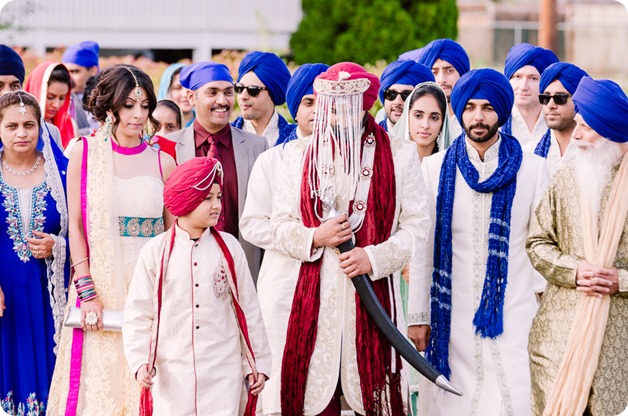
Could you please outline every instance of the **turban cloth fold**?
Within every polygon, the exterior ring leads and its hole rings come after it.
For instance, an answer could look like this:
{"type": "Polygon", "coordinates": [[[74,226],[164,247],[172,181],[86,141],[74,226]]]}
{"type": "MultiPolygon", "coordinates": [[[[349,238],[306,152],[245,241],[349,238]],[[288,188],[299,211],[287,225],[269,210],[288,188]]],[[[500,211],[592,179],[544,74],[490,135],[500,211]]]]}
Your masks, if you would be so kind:
{"type": "Polygon", "coordinates": [[[368,111],[372,107],[376,100],[380,84],[379,80],[377,76],[366,71],[367,70],[358,64],[350,62],[342,62],[332,66],[325,72],[320,75],[316,78],[331,81],[338,81],[344,79],[348,79],[352,80],[359,79],[368,79],[370,82],[370,86],[363,94],[363,110],[368,111]],[[349,74],[349,78],[343,78],[340,73],[345,73],[349,74]]]}
{"type": "Polygon", "coordinates": [[[179,69],[186,65],[179,63],[175,63],[168,66],[164,71],[160,79],[159,88],[157,98],[158,101],[167,98],[169,88],[172,82],[173,74],[179,69]]]}
{"type": "Polygon", "coordinates": [[[399,60],[391,63],[385,68],[380,79],[381,86],[379,92],[379,98],[382,103],[384,103],[384,91],[394,84],[410,85],[414,88],[421,83],[435,80],[434,76],[431,71],[431,69],[422,64],[409,60],[399,60]]]}
{"type": "Polygon", "coordinates": [[[13,75],[19,80],[21,84],[24,82],[25,74],[25,69],[23,61],[21,57],[11,48],[5,45],[0,44],[0,75],[13,75]]]}
{"type": "Polygon", "coordinates": [[[426,66],[431,69],[436,61],[436,60],[440,59],[449,63],[456,69],[461,76],[468,72],[470,69],[470,61],[468,55],[462,46],[458,43],[450,39],[438,39],[431,42],[424,47],[421,54],[418,58],[418,62],[426,66]]]}
{"type": "Polygon", "coordinates": [[[399,60],[409,60],[414,61],[418,63],[423,53],[423,48],[420,48],[416,49],[405,52],[398,57],[399,60]]]}
{"type": "Polygon", "coordinates": [[[95,66],[98,67],[99,49],[98,43],[91,41],[86,41],[70,46],[64,53],[62,57],[62,63],[71,63],[85,67],[90,68],[95,66]]]}
{"type": "Polygon", "coordinates": [[[500,72],[487,68],[483,68],[470,71],[461,77],[454,86],[451,96],[452,107],[455,114],[461,125],[463,125],[462,115],[468,101],[472,99],[484,99],[488,100],[497,114],[499,126],[502,126],[509,118],[514,102],[514,93],[509,81],[500,72]]]}
{"type": "Polygon", "coordinates": [[[216,183],[222,186],[222,167],[220,163],[217,159],[206,157],[196,157],[176,167],[172,172],[165,184],[163,192],[165,206],[172,215],[177,216],[184,216],[196,209],[209,194],[214,183],[216,183]]]}
{"type": "Polygon", "coordinates": [[[291,76],[286,64],[276,54],[268,52],[254,51],[247,54],[241,62],[239,68],[237,81],[239,82],[246,73],[253,71],[268,90],[273,103],[277,106],[283,104],[286,99],[286,90],[291,76]]]}
{"type": "Polygon", "coordinates": [[[505,61],[504,74],[508,80],[513,76],[515,72],[525,66],[529,65],[535,67],[540,75],[550,65],[559,61],[558,57],[550,50],[541,47],[537,47],[527,43],[521,43],[512,47],[509,51],[505,61]]]}
{"type": "Polygon", "coordinates": [[[200,62],[189,65],[183,68],[180,73],[180,82],[183,87],[192,90],[197,90],[209,82],[218,81],[234,82],[228,68],[226,65],[214,62],[200,62]]]}
{"type": "Polygon", "coordinates": [[[292,117],[296,120],[296,116],[302,99],[305,95],[313,94],[313,83],[315,78],[320,74],[326,71],[329,67],[328,65],[319,63],[301,65],[293,74],[287,86],[286,97],[287,106],[292,117]]]}
{"type": "Polygon", "coordinates": [[[582,116],[587,125],[600,135],[612,141],[619,143],[628,143],[628,98],[619,85],[612,81],[608,80],[594,80],[588,76],[582,78],[574,95],[573,100],[575,104],[576,112],[582,116]]]}
{"type": "Polygon", "coordinates": [[[573,96],[582,77],[589,76],[586,72],[577,66],[569,63],[561,62],[557,62],[547,67],[543,72],[540,79],[540,92],[543,93],[548,86],[553,82],[557,80],[561,82],[565,89],[573,96]]]}

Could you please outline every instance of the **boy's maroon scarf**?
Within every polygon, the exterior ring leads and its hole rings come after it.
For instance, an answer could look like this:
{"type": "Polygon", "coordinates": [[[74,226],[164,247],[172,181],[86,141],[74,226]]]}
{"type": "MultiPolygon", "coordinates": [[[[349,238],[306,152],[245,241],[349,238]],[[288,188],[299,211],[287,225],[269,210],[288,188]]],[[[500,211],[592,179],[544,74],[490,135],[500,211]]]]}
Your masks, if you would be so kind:
{"type": "MultiPolygon", "coordinates": [[[[281,384],[282,415],[287,416],[303,416],[305,395],[309,367],[316,340],[320,305],[321,258],[316,261],[302,263],[292,305],[282,365],[281,384]]],[[[386,414],[403,415],[403,402],[401,394],[401,360],[398,354],[393,355],[392,347],[372,321],[356,293],[356,333],[357,363],[364,408],[367,416],[376,416],[386,414]]],[[[355,246],[362,247],[382,243],[390,237],[395,214],[396,194],[394,167],[389,137],[382,127],[378,126],[371,115],[367,114],[365,131],[361,139],[362,143],[372,133],[376,142],[373,170],[364,222],[361,228],[355,235],[355,246]]],[[[308,181],[308,167],[310,162],[308,154],[305,161],[301,189],[300,210],[303,224],[307,227],[318,227],[320,223],[314,210],[314,202],[308,181]]],[[[387,313],[394,316],[395,306],[391,301],[392,280],[390,276],[372,282],[375,293],[387,313]]],[[[319,202],[316,208],[320,214],[322,210],[319,202]]]]}

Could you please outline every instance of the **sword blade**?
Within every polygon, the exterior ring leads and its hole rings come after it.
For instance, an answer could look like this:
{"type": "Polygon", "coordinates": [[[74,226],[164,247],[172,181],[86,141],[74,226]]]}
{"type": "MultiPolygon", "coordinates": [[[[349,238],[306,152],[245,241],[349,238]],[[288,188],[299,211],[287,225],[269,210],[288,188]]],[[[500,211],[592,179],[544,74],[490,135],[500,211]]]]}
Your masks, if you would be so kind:
{"type": "MultiPolygon", "coordinates": [[[[371,318],[393,347],[406,361],[420,373],[435,384],[440,388],[462,397],[462,393],[457,389],[433,366],[420,354],[400,332],[380,303],[373,290],[370,278],[364,274],[351,279],[360,297],[360,299],[371,318]]],[[[340,252],[344,252],[349,251],[354,248],[354,243],[350,240],[337,246],[340,252]]]]}

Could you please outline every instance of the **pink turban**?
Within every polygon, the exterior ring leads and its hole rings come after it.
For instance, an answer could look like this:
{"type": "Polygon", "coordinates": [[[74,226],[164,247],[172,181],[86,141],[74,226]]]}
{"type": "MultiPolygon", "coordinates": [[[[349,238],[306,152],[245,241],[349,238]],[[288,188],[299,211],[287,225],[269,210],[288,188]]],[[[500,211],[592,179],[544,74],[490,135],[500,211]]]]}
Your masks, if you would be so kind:
{"type": "Polygon", "coordinates": [[[342,62],[332,66],[325,72],[320,75],[316,78],[331,81],[337,81],[341,80],[340,73],[348,73],[350,77],[341,79],[368,79],[370,82],[370,86],[363,94],[363,110],[369,111],[377,99],[380,83],[377,76],[366,71],[366,69],[356,63],[348,62],[342,62]]]}
{"type": "Polygon", "coordinates": [[[165,184],[163,193],[165,206],[171,214],[178,217],[188,214],[198,207],[210,192],[213,184],[216,183],[222,186],[222,167],[220,163],[217,159],[206,157],[196,157],[176,167],[172,172],[165,184]]]}

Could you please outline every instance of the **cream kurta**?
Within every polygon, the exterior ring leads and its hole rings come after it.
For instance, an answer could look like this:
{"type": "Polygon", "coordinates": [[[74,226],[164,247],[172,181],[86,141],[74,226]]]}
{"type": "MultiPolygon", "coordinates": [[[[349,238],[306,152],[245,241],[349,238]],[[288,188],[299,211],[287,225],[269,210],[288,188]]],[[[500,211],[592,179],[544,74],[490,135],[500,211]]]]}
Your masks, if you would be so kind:
{"type": "MultiPolygon", "coordinates": [[[[240,413],[242,396],[246,393],[244,379],[252,371],[241,353],[241,339],[225,273],[227,264],[215,239],[208,229],[196,243],[185,231],[177,227],[175,241],[163,286],[163,299],[153,392],[155,415],[193,415],[232,416],[240,413]]],[[[126,302],[123,326],[124,349],[130,369],[134,373],[147,361],[151,339],[151,330],[156,310],[153,296],[165,239],[170,233],[165,233],[148,242],[140,254],[126,302]]],[[[270,354],[254,287],[242,248],[233,236],[221,232],[234,260],[241,306],[246,316],[251,344],[256,357],[258,371],[270,376],[270,354]]]]}
{"type": "MultiPolygon", "coordinates": [[[[277,182],[281,175],[281,166],[285,145],[280,145],[267,150],[258,157],[252,169],[247,192],[247,199],[240,220],[240,231],[243,238],[252,244],[265,250],[257,282],[258,297],[272,356],[272,376],[266,383],[261,396],[261,404],[264,415],[281,414],[280,385],[281,366],[288,324],[297,278],[292,271],[300,266],[300,261],[285,254],[273,244],[270,220],[273,206],[272,199],[276,192],[277,182]]],[[[304,147],[308,139],[298,139],[298,146],[304,147]]],[[[296,141],[285,146],[295,146],[296,141]]],[[[301,134],[297,127],[297,135],[301,134]]]]}
{"type": "MultiPolygon", "coordinates": [[[[550,177],[553,177],[554,175],[563,164],[567,160],[572,156],[573,146],[569,145],[562,156],[560,152],[560,147],[553,130],[550,130],[550,146],[546,160],[550,173],[550,177]]],[[[523,150],[533,154],[540,140],[541,139],[531,142],[530,142],[523,146],[523,150]]]]}
{"type": "MultiPolygon", "coordinates": [[[[451,331],[449,346],[449,362],[452,374],[450,382],[465,394],[461,398],[445,392],[423,379],[419,391],[419,414],[432,416],[473,415],[481,416],[530,415],[530,380],[527,347],[529,329],[537,309],[535,293],[543,290],[543,280],[534,271],[525,251],[525,246],[530,218],[547,185],[548,173],[543,158],[524,152],[521,166],[517,176],[517,187],[512,207],[507,286],[504,303],[504,333],[495,339],[483,338],[476,334],[472,321],[478,307],[485,277],[488,252],[488,232],[492,194],[477,193],[470,188],[458,169],[456,177],[452,227],[453,242],[451,331]]],[[[409,323],[429,323],[431,274],[410,272],[409,323]]],[[[479,172],[480,182],[488,177],[497,169],[500,140],[486,151],[483,163],[476,152],[468,143],[467,148],[472,163],[479,172]]],[[[422,168],[429,192],[434,196],[431,201],[433,211],[438,188],[441,168],[445,153],[441,152],[423,160],[422,168]]]]}
{"type": "MultiPolygon", "coordinates": [[[[301,221],[299,209],[303,169],[302,158],[306,146],[299,141],[287,145],[284,152],[281,178],[274,204],[272,220],[274,242],[294,258],[303,261],[314,261],[322,256],[320,304],[317,338],[309,369],[305,398],[304,414],[309,416],[319,414],[330,401],[336,389],[339,373],[346,402],[358,413],[364,414],[362,402],[356,355],[356,327],[355,290],[351,282],[340,270],[337,256],[331,248],[312,250],[314,228],[306,228],[301,221]]],[[[407,140],[390,138],[394,164],[397,197],[394,223],[391,237],[380,245],[364,247],[373,268],[371,279],[376,280],[394,273],[396,283],[400,279],[398,271],[408,262],[417,248],[424,252],[429,227],[428,202],[415,145],[407,140]]],[[[394,286],[393,294],[397,307],[397,323],[405,334],[405,325],[398,286],[394,286]]],[[[296,281],[299,271],[299,266],[280,272],[296,281]]]]}
{"type": "Polygon", "coordinates": [[[527,125],[517,106],[513,106],[511,115],[512,119],[511,130],[514,137],[518,139],[522,146],[523,146],[531,142],[538,142],[546,132],[548,127],[547,127],[542,110],[531,133],[527,125]]]}
{"type": "MultiPolygon", "coordinates": [[[[533,264],[548,281],[547,288],[542,298],[538,313],[533,322],[529,346],[533,387],[534,414],[540,416],[551,390],[565,351],[575,312],[578,296],[575,277],[577,268],[584,255],[579,186],[576,182],[572,162],[568,162],[554,177],[548,192],[542,199],[532,220],[528,242],[528,253],[533,264]]],[[[589,406],[592,415],[613,416],[622,413],[628,403],[628,310],[628,221],[620,240],[614,265],[619,271],[619,293],[611,297],[609,315],[597,370],[593,380],[589,406]]],[[[609,181],[601,203],[601,212],[606,209],[611,182],[609,181]]],[[[600,225],[603,219],[600,215],[600,225]]],[[[614,180],[616,168],[613,173],[614,180]]]]}

